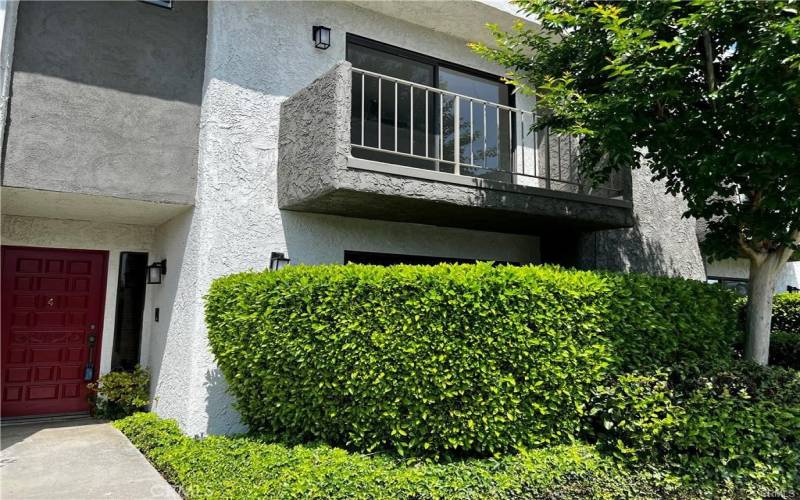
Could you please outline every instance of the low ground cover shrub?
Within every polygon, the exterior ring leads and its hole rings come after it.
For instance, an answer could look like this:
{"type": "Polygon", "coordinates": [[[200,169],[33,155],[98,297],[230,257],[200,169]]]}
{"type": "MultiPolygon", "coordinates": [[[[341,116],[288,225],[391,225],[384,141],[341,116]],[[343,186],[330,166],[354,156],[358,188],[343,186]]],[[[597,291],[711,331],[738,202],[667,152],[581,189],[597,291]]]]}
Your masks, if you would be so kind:
{"type": "Polygon", "coordinates": [[[399,499],[605,498],[657,498],[676,489],[654,487],[650,478],[629,474],[601,456],[590,446],[576,444],[526,451],[499,459],[475,459],[454,463],[440,464],[423,461],[406,461],[383,455],[366,455],[319,444],[290,446],[267,442],[255,437],[231,437],[215,436],[194,440],[182,434],[173,421],[165,421],[152,414],[141,413],[114,423],[127,436],[186,498],[252,498],[399,499]]]}
{"type": "Polygon", "coordinates": [[[447,463],[403,459],[382,454],[360,454],[322,444],[290,445],[269,442],[255,436],[217,436],[195,439],[183,435],[174,421],[162,420],[153,414],[140,413],[114,423],[186,499],[304,498],[349,499],[522,499],[611,498],[649,499],[664,498],[750,498],[781,494],[774,484],[743,476],[737,484],[725,480],[714,483],[687,485],[687,481],[669,470],[651,466],[628,467],[626,462],[605,457],[592,446],[578,443],[524,451],[499,458],[476,459],[447,463]]]}
{"type": "Polygon", "coordinates": [[[146,369],[137,365],[133,371],[113,371],[99,377],[96,383],[86,384],[91,391],[94,405],[94,413],[97,418],[118,419],[146,409],[149,402],[149,389],[150,375],[146,369]]]}
{"type": "Polygon", "coordinates": [[[610,376],[638,369],[708,358],[729,359],[735,333],[732,293],[691,280],[571,271],[545,266],[520,267],[479,265],[462,265],[373,267],[369,266],[291,266],[277,273],[244,273],[215,280],[207,297],[206,316],[211,348],[237,402],[238,409],[251,430],[285,440],[318,440],[359,450],[393,449],[402,454],[486,456],[525,447],[567,443],[579,434],[592,390],[610,376]]]}

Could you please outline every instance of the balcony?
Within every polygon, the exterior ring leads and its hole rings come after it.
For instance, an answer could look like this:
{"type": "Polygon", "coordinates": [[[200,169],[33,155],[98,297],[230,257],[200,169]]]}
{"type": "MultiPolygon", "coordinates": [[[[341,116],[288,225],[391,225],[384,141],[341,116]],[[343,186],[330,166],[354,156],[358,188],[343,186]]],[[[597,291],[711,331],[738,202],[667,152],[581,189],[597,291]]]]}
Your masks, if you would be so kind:
{"type": "Polygon", "coordinates": [[[281,109],[278,173],[278,198],[280,209],[498,231],[535,234],[564,227],[582,230],[618,228],[632,225],[628,175],[619,175],[597,188],[582,180],[575,165],[578,142],[576,138],[529,130],[537,117],[531,112],[355,68],[345,61],[284,102],[281,109]]]}

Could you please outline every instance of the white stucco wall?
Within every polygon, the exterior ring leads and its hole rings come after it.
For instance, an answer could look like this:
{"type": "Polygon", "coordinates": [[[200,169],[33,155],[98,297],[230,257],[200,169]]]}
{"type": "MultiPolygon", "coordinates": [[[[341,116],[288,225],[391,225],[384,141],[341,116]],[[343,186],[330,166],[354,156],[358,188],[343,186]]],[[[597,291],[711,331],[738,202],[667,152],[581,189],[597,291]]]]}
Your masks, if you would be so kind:
{"type": "MultiPolygon", "coordinates": [[[[154,238],[154,228],[147,226],[141,226],[73,220],[3,215],[1,225],[2,245],[98,250],[109,251],[106,292],[102,330],[100,374],[110,371],[115,321],[116,295],[121,251],[149,252],[154,238]]],[[[146,365],[149,359],[150,324],[145,316],[142,332],[141,362],[146,365]]],[[[145,303],[145,310],[150,306],[152,286],[148,286],[145,303]]]]}
{"type": "Polygon", "coordinates": [[[167,280],[154,295],[152,307],[161,307],[161,322],[152,325],[151,359],[154,375],[155,410],[162,415],[178,419],[184,430],[193,435],[240,431],[242,427],[208,348],[203,316],[203,296],[213,278],[239,271],[266,268],[271,251],[286,251],[295,263],[342,262],[344,249],[531,262],[539,259],[537,238],[280,211],[277,207],[276,175],[280,103],[345,58],[345,34],[349,32],[501,75],[502,71],[471,53],[464,41],[342,2],[213,2],[209,4],[209,21],[205,83],[200,132],[196,208],[156,229],[153,258],[168,258],[167,280]],[[320,23],[332,28],[332,46],[324,51],[314,48],[311,38],[311,27],[320,23]]]}
{"type": "MultiPolygon", "coordinates": [[[[723,277],[745,279],[749,279],[749,263],[747,259],[728,259],[720,261],[706,262],[706,276],[723,277]]],[[[776,293],[785,292],[788,286],[792,286],[800,288],[800,262],[789,262],[784,266],[779,275],[777,280],[775,289],[776,293]]]]}

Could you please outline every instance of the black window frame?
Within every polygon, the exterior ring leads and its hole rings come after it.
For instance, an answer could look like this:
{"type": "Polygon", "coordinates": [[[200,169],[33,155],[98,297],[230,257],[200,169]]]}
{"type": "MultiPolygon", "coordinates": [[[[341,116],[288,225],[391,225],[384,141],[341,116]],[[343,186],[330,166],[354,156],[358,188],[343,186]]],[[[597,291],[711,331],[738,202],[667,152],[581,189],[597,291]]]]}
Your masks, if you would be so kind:
{"type": "MultiPolygon", "coordinates": [[[[481,262],[489,262],[489,260],[466,258],[433,256],[413,254],[401,254],[353,250],[344,250],[343,260],[344,264],[353,264],[383,266],[387,267],[397,265],[418,265],[429,266],[441,264],[475,264],[481,262]]],[[[506,265],[517,266],[521,266],[520,262],[510,261],[491,261],[494,266],[506,265]]]]}
{"type": "Polygon", "coordinates": [[[516,107],[516,97],[513,91],[513,86],[507,83],[503,82],[503,76],[495,74],[459,64],[393,45],[347,32],[346,35],[346,60],[350,60],[350,54],[349,52],[351,44],[359,45],[367,48],[384,52],[398,56],[414,60],[421,63],[433,65],[434,71],[434,87],[439,89],[439,68],[444,67],[496,82],[503,83],[508,93],[508,106],[513,108],[516,107]]]}

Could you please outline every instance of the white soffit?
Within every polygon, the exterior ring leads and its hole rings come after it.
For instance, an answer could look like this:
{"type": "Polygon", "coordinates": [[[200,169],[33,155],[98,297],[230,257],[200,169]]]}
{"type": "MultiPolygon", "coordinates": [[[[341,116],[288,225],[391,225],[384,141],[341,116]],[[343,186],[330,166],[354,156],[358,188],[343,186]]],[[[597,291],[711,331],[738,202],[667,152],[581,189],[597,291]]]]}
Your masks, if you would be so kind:
{"type": "Polygon", "coordinates": [[[3,187],[0,193],[1,203],[0,213],[7,215],[90,221],[151,226],[159,225],[192,207],[185,205],[153,202],[92,195],[7,187],[3,187]]]}
{"type": "Polygon", "coordinates": [[[536,20],[517,13],[517,7],[504,0],[472,0],[440,1],[422,0],[418,1],[396,0],[350,0],[354,5],[391,17],[399,19],[468,41],[482,42],[492,46],[493,40],[486,26],[487,23],[495,23],[505,30],[510,30],[515,23],[522,21],[532,28],[538,28],[539,24],[536,20]]]}

